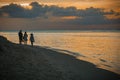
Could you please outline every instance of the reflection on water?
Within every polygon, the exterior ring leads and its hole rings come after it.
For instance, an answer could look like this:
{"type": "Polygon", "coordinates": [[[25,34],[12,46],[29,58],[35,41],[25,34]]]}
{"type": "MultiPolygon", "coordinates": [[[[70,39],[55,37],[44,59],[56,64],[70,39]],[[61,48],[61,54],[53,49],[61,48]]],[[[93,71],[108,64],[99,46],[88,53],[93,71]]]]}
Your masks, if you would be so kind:
{"type": "MultiPolygon", "coordinates": [[[[83,56],[77,56],[78,59],[80,59],[88,61],[93,63],[97,65],[98,67],[107,69],[111,70],[120,74],[120,58],[119,60],[120,52],[120,33],[118,32],[66,32],[68,33],[61,32],[63,33],[56,32],[51,33],[47,32],[48,33],[40,32],[34,32],[35,40],[35,44],[38,45],[43,46],[47,46],[52,48],[61,49],[65,52],[65,51],[69,53],[71,52],[78,53],[83,56]]],[[[1,36],[2,35],[6,36],[9,40],[13,42],[18,43],[18,36],[16,32],[1,32],[1,36]]],[[[30,34],[29,32],[28,34],[30,34]]]]}

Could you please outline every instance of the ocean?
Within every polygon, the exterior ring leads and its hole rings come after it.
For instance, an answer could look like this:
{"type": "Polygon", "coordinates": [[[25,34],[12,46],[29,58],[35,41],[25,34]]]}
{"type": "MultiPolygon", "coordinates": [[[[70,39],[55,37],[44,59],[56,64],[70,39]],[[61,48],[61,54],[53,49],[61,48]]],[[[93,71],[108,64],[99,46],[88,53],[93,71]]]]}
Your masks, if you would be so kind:
{"type": "MultiPolygon", "coordinates": [[[[116,73],[120,74],[120,32],[118,31],[89,31],[71,30],[40,30],[36,31],[27,31],[28,35],[28,40],[29,40],[30,33],[33,33],[35,38],[35,43],[33,44],[40,46],[51,49],[57,51],[62,52],[66,54],[69,54],[74,56],[78,59],[82,60],[87,61],[96,65],[97,68],[101,68],[112,71],[116,73]]],[[[19,43],[18,38],[18,31],[2,31],[1,30],[0,35],[6,36],[5,37],[12,42],[17,43],[19,43]]],[[[28,41],[28,45],[30,45],[30,42],[28,41]]]]}

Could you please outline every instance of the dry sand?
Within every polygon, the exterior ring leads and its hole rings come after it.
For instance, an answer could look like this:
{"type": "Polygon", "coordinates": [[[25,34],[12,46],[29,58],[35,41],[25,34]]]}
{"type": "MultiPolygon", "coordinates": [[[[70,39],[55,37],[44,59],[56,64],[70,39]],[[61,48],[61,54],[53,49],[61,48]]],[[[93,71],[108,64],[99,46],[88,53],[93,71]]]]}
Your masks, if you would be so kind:
{"type": "Polygon", "coordinates": [[[0,78],[1,78],[0,80],[120,80],[120,75],[109,71],[97,68],[96,67],[94,64],[80,60],[77,59],[73,56],[59,52],[50,49],[39,47],[41,46],[34,46],[34,47],[27,45],[21,45],[9,42],[8,40],[1,36],[0,37],[0,78]]]}

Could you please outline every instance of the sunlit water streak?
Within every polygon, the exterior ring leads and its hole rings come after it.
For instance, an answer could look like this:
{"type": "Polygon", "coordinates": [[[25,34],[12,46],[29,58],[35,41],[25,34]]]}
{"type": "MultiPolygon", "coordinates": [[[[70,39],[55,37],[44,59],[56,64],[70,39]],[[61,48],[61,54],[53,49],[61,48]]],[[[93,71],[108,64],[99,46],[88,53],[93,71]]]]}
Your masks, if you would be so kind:
{"type": "MultiPolygon", "coordinates": [[[[75,53],[82,55],[82,56],[77,55],[76,58],[80,59],[94,63],[97,67],[102,68],[113,71],[120,74],[120,57],[119,59],[120,53],[120,32],[78,32],[80,31],[74,32],[71,31],[67,32],[41,32],[37,31],[36,33],[34,30],[35,41],[35,45],[43,46],[44,47],[48,47],[58,51],[67,52],[68,54],[75,53]]],[[[16,32],[0,32],[0,34],[5,36],[9,40],[15,43],[18,43],[18,33],[16,32]]],[[[30,31],[28,34],[30,35],[30,31]]],[[[28,44],[30,44],[29,41],[28,44]]]]}

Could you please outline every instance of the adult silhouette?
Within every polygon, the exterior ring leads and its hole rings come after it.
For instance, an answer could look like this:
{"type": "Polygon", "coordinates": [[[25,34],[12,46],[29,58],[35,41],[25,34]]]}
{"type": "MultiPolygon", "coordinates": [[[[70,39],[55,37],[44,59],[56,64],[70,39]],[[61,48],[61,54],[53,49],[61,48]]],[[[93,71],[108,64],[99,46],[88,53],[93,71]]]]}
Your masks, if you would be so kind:
{"type": "Polygon", "coordinates": [[[24,34],[23,40],[24,38],[24,44],[27,44],[27,40],[29,40],[27,38],[28,36],[26,31],[24,34]]]}
{"type": "Polygon", "coordinates": [[[32,46],[33,46],[33,42],[35,42],[33,33],[31,33],[30,36],[30,41],[32,46]]]}
{"type": "Polygon", "coordinates": [[[21,29],[18,34],[19,38],[19,44],[22,44],[23,38],[23,34],[21,29]]]}

